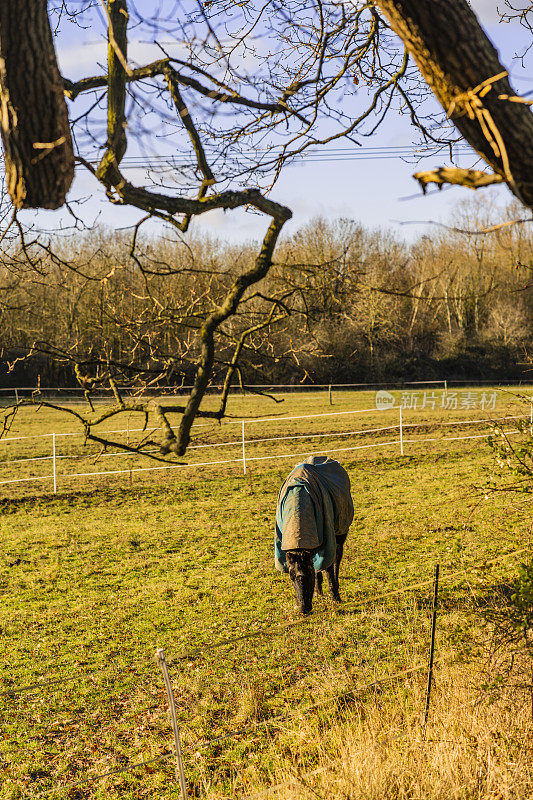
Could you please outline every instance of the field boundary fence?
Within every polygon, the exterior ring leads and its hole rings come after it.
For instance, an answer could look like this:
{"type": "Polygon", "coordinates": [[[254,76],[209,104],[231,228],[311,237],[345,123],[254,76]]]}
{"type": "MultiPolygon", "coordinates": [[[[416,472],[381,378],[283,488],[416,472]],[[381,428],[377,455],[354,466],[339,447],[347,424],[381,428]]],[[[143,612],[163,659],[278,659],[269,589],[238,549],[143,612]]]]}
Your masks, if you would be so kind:
{"type": "MultiPolygon", "coordinates": [[[[199,750],[243,735],[280,722],[287,722],[295,717],[352,697],[368,690],[429,669],[428,661],[423,661],[403,668],[365,683],[352,685],[344,688],[342,692],[323,698],[306,706],[293,708],[250,723],[212,737],[208,737],[180,748],[179,754],[170,750],[151,758],[143,758],[141,752],[134,755],[142,760],[131,761],[116,769],[106,771],[93,776],[86,776],[45,790],[37,794],[32,793],[32,800],[39,800],[55,792],[68,790],[163,761],[182,757],[182,753],[192,753],[199,750]]],[[[388,597],[426,587],[435,587],[435,577],[430,577],[423,581],[398,587],[394,590],[366,598],[363,603],[354,602],[346,604],[344,610],[349,610],[355,605],[366,605],[379,603],[388,597]]],[[[44,689],[53,683],[64,682],[64,678],[57,680],[46,680],[40,683],[8,690],[3,690],[0,695],[15,697],[27,692],[33,692],[37,687],[44,689]]],[[[470,570],[519,555],[530,551],[531,547],[527,546],[469,566],[470,570]]],[[[201,648],[205,653],[219,646],[233,644],[247,636],[237,636],[201,648]]],[[[445,575],[445,583],[465,574],[467,566],[445,575]]],[[[289,626],[283,625],[274,631],[270,628],[263,629],[262,633],[265,638],[285,631],[289,626]]],[[[176,665],[184,657],[191,657],[191,653],[183,654],[168,661],[168,666],[176,665]]],[[[268,788],[252,795],[242,794],[242,800],[246,800],[269,793],[268,788]]],[[[291,626],[312,624],[314,618],[296,620],[291,626]]],[[[446,657],[434,658],[433,666],[446,664],[446,657]]],[[[158,648],[154,662],[160,659],[162,650],[158,648]]],[[[173,695],[168,697],[170,708],[174,701],[173,695]]],[[[173,693],[172,686],[167,685],[167,692],[173,693]]],[[[130,717],[139,716],[142,712],[138,712],[130,717]]],[[[79,674],[71,680],[76,680],[80,678],[79,674]]],[[[173,726],[177,725],[174,714],[173,726]]],[[[378,659],[378,663],[386,659],[378,659]]]]}
{"type": "MultiPolygon", "coordinates": [[[[326,391],[350,389],[371,389],[375,387],[393,387],[400,388],[406,386],[441,386],[446,390],[449,383],[454,383],[446,379],[437,379],[424,381],[388,381],[345,383],[287,384],[274,383],[270,384],[256,384],[234,385],[229,389],[233,393],[246,394],[249,389],[250,393],[282,390],[300,392],[312,392],[318,390],[326,391]]],[[[61,395],[71,395],[80,399],[85,394],[86,389],[80,386],[48,387],[15,386],[13,387],[0,387],[0,399],[3,395],[12,396],[17,404],[22,399],[46,394],[61,395]]],[[[158,396],[166,392],[171,396],[190,391],[194,386],[185,384],[176,386],[168,385],[163,385],[152,388],[147,391],[131,386],[117,386],[118,391],[144,397],[158,396]]],[[[113,395],[113,389],[106,387],[99,387],[90,397],[99,396],[104,399],[113,395]]],[[[219,393],[224,389],[222,385],[214,384],[208,387],[208,393],[219,393]]]]}
{"type": "MultiPolygon", "coordinates": [[[[529,414],[451,420],[406,422],[402,405],[384,409],[369,408],[296,415],[225,420],[223,427],[237,425],[240,433],[229,441],[194,444],[188,448],[188,453],[224,448],[231,448],[239,452],[231,457],[182,463],[153,463],[149,466],[134,466],[131,459],[151,457],[158,452],[157,447],[144,448],[133,454],[130,450],[105,451],[97,454],[81,451],[73,455],[59,452],[60,442],[72,437],[84,438],[83,432],[60,432],[0,438],[0,448],[16,442],[50,442],[49,454],[1,460],[0,467],[17,465],[16,469],[28,464],[47,463],[51,466],[48,474],[0,480],[0,487],[39,482],[51,483],[53,493],[57,494],[59,483],[76,479],[123,475],[132,478],[134,474],[200,468],[239,466],[245,476],[252,464],[294,458],[305,458],[312,455],[323,455],[361,451],[387,447],[397,447],[401,456],[405,456],[405,446],[429,442],[455,442],[486,438],[488,433],[454,436],[406,438],[405,433],[416,428],[438,428],[483,425],[487,428],[529,418],[530,432],[533,436],[533,399],[529,414]],[[351,416],[384,414],[389,415],[398,414],[395,424],[351,430],[290,433],[290,435],[258,436],[252,438],[250,432],[253,426],[330,419],[335,422],[351,416]],[[320,449],[307,449],[296,452],[272,452],[261,455],[253,455],[254,446],[283,442],[321,439],[326,440],[382,434],[391,433],[387,440],[333,448],[331,441],[320,449]],[[74,471],[59,470],[59,464],[68,461],[78,461],[94,457],[94,463],[102,459],[128,457],[130,462],[127,468],[74,471]],[[396,432],[394,439],[391,432],[396,432]]],[[[129,443],[131,434],[142,433],[146,435],[155,432],[157,428],[128,428],[104,432],[113,435],[126,435],[129,443]]],[[[501,430],[507,435],[515,435],[519,430],[501,430]]],[[[200,423],[193,427],[205,427],[206,423],[200,423]]]]}
{"type": "MultiPolygon", "coordinates": [[[[329,393],[331,403],[331,392],[349,390],[370,390],[378,388],[387,388],[400,390],[407,387],[422,386],[434,387],[441,386],[445,392],[452,386],[460,387],[473,386],[522,386],[527,387],[533,385],[533,380],[518,378],[511,380],[441,378],[443,379],[353,382],[349,383],[321,383],[305,384],[293,383],[283,384],[277,383],[234,385],[229,389],[232,394],[250,394],[281,391],[285,393],[302,393],[320,391],[329,393]]],[[[13,386],[11,387],[0,387],[0,400],[5,397],[12,397],[16,403],[25,398],[46,395],[55,395],[64,400],[67,394],[80,401],[87,390],[79,386],[13,386]]],[[[178,396],[191,390],[193,385],[185,384],[183,385],[163,385],[151,388],[126,386],[116,386],[121,393],[137,397],[170,396],[178,396]]],[[[91,397],[105,399],[113,396],[113,389],[101,386],[91,397]]],[[[208,393],[220,393],[224,386],[215,383],[208,387],[208,393]]]]}

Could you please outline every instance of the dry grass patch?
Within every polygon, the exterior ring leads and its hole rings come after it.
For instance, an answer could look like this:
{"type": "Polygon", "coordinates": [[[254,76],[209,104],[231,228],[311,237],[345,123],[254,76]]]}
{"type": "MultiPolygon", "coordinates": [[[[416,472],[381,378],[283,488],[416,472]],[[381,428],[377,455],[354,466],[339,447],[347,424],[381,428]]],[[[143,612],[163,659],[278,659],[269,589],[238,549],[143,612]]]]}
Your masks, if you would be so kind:
{"type": "MultiPolygon", "coordinates": [[[[240,775],[236,793],[243,797],[275,797],[281,800],[316,797],[332,800],[403,800],[507,800],[533,797],[532,721],[530,704],[503,694],[499,700],[491,700],[478,688],[487,678],[482,673],[476,674],[457,665],[439,669],[429,724],[425,732],[421,724],[424,701],[424,682],[418,679],[399,685],[386,695],[376,692],[351,705],[339,705],[330,714],[301,718],[294,727],[279,730],[272,748],[272,782],[266,787],[250,764],[240,775]]],[[[217,800],[226,795],[207,791],[205,800],[217,800]]]]}

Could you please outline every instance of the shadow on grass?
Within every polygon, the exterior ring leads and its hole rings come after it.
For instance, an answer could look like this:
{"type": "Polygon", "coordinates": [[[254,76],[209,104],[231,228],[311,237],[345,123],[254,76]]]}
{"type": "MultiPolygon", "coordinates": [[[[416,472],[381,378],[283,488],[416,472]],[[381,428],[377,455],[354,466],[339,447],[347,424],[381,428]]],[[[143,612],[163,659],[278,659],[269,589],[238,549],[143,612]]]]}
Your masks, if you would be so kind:
{"type": "Polygon", "coordinates": [[[197,492],[198,487],[187,485],[174,486],[168,484],[155,486],[99,488],[62,492],[57,494],[47,493],[38,494],[25,497],[5,498],[0,500],[0,515],[14,514],[20,511],[35,511],[40,507],[49,510],[61,510],[104,505],[117,506],[130,505],[139,500],[152,498],[159,499],[163,491],[170,501],[181,498],[188,499],[197,492]]]}

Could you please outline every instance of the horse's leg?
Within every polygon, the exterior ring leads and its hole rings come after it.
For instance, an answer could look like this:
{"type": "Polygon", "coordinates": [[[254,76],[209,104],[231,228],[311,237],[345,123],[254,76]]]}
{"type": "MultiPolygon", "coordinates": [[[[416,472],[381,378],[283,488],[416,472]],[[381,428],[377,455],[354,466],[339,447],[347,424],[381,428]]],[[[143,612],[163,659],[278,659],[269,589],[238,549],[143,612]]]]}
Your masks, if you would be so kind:
{"type": "Polygon", "coordinates": [[[336,553],[335,561],[327,570],[328,585],[330,596],[337,602],[341,601],[339,590],[339,569],[343,554],[343,548],[346,536],[337,538],[336,553]]]}
{"type": "Polygon", "coordinates": [[[339,573],[340,565],[343,555],[344,544],[346,539],[346,535],[337,538],[337,543],[335,563],[335,574],[337,585],[338,587],[339,581],[339,573]]]}
{"type": "Polygon", "coordinates": [[[326,569],[327,576],[329,593],[332,599],[339,603],[341,599],[339,592],[338,583],[335,572],[335,562],[326,569]]]}
{"type": "Polygon", "coordinates": [[[319,597],[323,595],[323,577],[322,572],[317,572],[316,575],[316,593],[319,597]]]}

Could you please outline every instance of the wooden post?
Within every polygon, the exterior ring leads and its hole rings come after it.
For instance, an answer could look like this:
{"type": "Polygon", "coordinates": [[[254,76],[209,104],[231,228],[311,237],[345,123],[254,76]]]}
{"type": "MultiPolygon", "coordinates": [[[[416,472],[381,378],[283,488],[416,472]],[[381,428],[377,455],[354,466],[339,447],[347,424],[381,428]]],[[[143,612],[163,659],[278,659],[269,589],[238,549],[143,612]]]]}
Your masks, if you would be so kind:
{"type": "Polygon", "coordinates": [[[434,654],[435,646],[435,638],[437,611],[439,576],[439,564],[435,565],[434,587],[433,600],[432,615],[431,638],[429,656],[428,677],[423,727],[423,733],[424,739],[426,734],[426,729],[429,713],[430,698],[433,675],[434,654]]]}
{"type": "Polygon", "coordinates": [[[187,792],[179,732],[177,721],[174,697],[163,648],[156,651],[156,659],[160,664],[163,674],[166,689],[169,701],[175,745],[176,763],[175,773],[176,779],[180,783],[182,796],[182,800],[187,800],[187,792]]]}
{"type": "Polygon", "coordinates": [[[329,404],[330,406],[333,404],[332,401],[332,387],[331,383],[329,384],[328,393],[329,404]]]}
{"type": "Polygon", "coordinates": [[[400,449],[402,457],[404,455],[403,436],[403,429],[402,412],[402,408],[400,405],[399,411],[400,437],[400,449]]]}
{"type": "Polygon", "coordinates": [[[15,386],[14,392],[15,390],[15,396],[16,404],[20,403],[19,402],[18,390],[15,386]]]}

